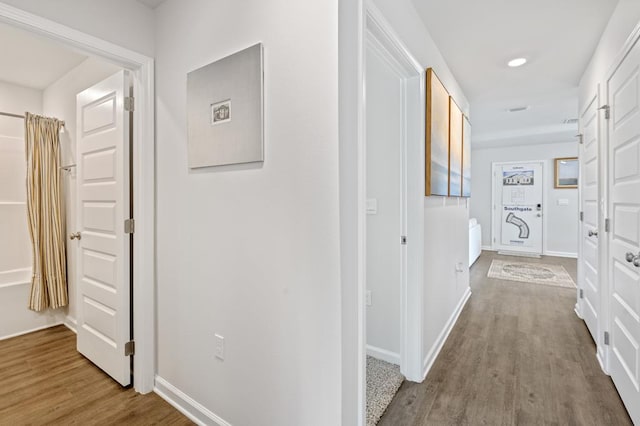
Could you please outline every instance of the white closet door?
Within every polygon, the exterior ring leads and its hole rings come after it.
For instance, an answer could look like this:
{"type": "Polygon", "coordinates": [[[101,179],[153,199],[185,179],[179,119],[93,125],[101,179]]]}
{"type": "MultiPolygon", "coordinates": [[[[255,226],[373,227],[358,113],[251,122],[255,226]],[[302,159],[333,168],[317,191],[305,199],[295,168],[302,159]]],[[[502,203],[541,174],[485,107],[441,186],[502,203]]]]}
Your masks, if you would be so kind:
{"type": "Polygon", "coordinates": [[[610,338],[609,371],[621,397],[634,422],[640,425],[640,45],[636,44],[608,81],[607,88],[610,117],[608,121],[609,215],[611,222],[609,237],[608,267],[609,271],[610,338]]]}
{"type": "Polygon", "coordinates": [[[130,121],[129,112],[125,112],[124,101],[129,92],[129,79],[127,71],[122,71],[77,95],[77,179],[79,248],[78,273],[78,326],[77,349],[85,356],[124,386],[131,384],[131,356],[125,356],[125,345],[130,339],[130,314],[131,310],[130,281],[130,234],[125,233],[124,221],[130,217],[130,183],[129,150],[130,121]]]}
{"type": "Polygon", "coordinates": [[[598,97],[595,96],[580,118],[580,124],[583,143],[580,150],[581,186],[581,210],[583,214],[583,218],[580,228],[580,243],[581,247],[580,266],[581,273],[580,288],[582,292],[581,305],[581,313],[594,340],[597,344],[599,334],[598,323],[600,312],[601,291],[598,273],[599,251],[598,239],[599,235],[599,173],[598,167],[599,153],[598,104],[598,97]]]}

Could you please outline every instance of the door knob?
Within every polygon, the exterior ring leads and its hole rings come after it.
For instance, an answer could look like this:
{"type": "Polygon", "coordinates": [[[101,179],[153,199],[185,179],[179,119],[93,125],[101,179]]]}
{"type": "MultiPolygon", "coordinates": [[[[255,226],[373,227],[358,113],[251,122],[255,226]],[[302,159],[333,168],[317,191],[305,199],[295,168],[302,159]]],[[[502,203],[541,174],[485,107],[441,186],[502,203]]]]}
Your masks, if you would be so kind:
{"type": "Polygon", "coordinates": [[[640,267],[640,255],[636,256],[633,260],[633,262],[632,262],[635,267],[640,267]]]}
{"type": "Polygon", "coordinates": [[[626,261],[630,263],[633,262],[636,256],[632,253],[631,252],[627,252],[625,256],[626,261]]]}
{"type": "Polygon", "coordinates": [[[590,230],[588,231],[588,235],[589,237],[596,236],[597,238],[598,234],[598,231],[590,230]]]}
{"type": "Polygon", "coordinates": [[[76,239],[81,240],[81,236],[80,232],[75,232],[77,233],[71,233],[70,236],[70,240],[72,240],[76,239]]]}

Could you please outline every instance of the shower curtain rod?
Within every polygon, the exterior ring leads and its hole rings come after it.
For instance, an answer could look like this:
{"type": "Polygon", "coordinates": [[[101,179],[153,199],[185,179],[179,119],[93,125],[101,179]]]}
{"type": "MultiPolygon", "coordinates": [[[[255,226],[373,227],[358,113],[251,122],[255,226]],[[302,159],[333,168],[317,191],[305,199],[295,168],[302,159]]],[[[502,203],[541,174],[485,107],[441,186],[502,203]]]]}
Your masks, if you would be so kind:
{"type": "MultiPolygon", "coordinates": [[[[17,114],[4,112],[0,112],[0,116],[4,116],[16,118],[25,119],[25,117],[26,116],[17,114]]],[[[65,126],[65,121],[60,120],[63,127],[65,126]]]]}
{"type": "Polygon", "coordinates": [[[20,118],[24,119],[25,118],[24,115],[14,114],[12,113],[0,112],[0,115],[9,117],[20,118]]]}

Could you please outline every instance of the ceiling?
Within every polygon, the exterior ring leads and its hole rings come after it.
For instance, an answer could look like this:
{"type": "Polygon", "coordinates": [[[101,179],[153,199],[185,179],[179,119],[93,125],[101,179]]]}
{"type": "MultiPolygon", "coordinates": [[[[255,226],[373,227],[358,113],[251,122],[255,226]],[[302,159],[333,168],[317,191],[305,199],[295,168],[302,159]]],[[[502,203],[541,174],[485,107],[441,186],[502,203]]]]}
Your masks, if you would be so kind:
{"type": "Polygon", "coordinates": [[[417,10],[471,104],[471,120],[473,128],[473,145],[478,146],[493,146],[574,140],[578,124],[562,124],[565,119],[577,118],[578,85],[618,0],[432,0],[412,0],[417,10]],[[515,57],[525,57],[529,62],[520,68],[510,68],[505,64],[515,57]],[[508,108],[530,107],[522,112],[507,112],[508,108]]]}
{"type": "Polygon", "coordinates": [[[55,42],[36,35],[24,30],[0,23],[0,58],[2,58],[2,65],[0,69],[0,81],[42,90],[84,61],[87,57],[55,42]]]}
{"type": "Polygon", "coordinates": [[[137,0],[141,3],[142,3],[151,8],[154,9],[167,0],[137,0]]]}

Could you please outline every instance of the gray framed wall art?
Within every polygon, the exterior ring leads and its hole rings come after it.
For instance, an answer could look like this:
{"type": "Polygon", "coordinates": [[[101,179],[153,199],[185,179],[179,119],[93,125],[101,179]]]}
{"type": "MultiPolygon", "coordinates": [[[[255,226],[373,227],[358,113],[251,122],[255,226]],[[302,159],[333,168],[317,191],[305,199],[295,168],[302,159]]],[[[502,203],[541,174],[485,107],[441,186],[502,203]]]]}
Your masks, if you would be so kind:
{"type": "Polygon", "coordinates": [[[264,161],[263,90],[263,45],[260,43],[187,73],[188,162],[190,168],[197,168],[264,161]]]}

